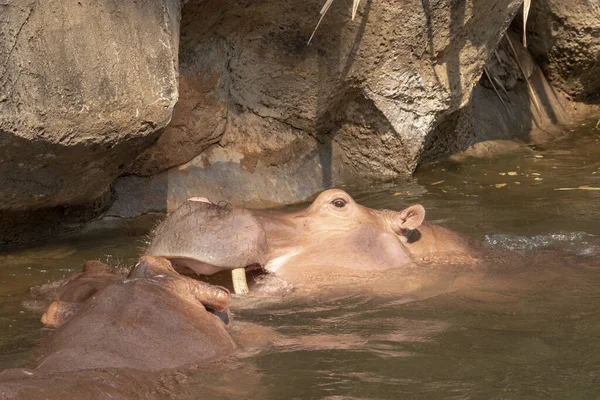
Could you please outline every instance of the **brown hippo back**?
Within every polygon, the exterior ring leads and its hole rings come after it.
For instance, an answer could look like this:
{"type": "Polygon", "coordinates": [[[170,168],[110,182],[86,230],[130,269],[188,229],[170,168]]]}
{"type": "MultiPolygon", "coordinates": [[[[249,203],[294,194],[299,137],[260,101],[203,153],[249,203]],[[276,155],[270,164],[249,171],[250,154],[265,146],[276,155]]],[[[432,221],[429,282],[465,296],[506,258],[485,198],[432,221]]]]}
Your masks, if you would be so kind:
{"type": "MultiPolygon", "coordinates": [[[[73,316],[48,337],[42,346],[43,352],[39,359],[38,372],[56,372],[103,368],[127,368],[154,370],[177,367],[230,354],[236,347],[220,318],[209,312],[201,302],[203,288],[198,289],[198,283],[173,271],[167,260],[144,257],[136,267],[130,278],[118,281],[102,289],[85,301],[73,316]],[[153,263],[150,274],[146,267],[148,263],[153,263]]],[[[214,307],[227,308],[218,298],[214,307]]]]}

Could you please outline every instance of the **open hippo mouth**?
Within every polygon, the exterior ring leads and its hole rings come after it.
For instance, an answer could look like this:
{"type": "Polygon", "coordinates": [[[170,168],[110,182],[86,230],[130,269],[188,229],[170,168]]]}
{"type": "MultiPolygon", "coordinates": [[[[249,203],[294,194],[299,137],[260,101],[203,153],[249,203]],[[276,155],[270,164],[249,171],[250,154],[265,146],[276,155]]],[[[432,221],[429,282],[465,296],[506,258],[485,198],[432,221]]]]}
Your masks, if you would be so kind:
{"type": "Polygon", "coordinates": [[[65,283],[66,291],[50,306],[42,321],[48,326],[58,328],[45,338],[43,354],[36,370],[50,373],[110,368],[160,371],[177,368],[231,353],[237,347],[227,329],[227,325],[231,325],[229,310],[230,294],[227,289],[181,275],[173,268],[170,261],[160,257],[142,256],[126,277],[103,268],[86,268],[65,283]],[[100,276],[114,274],[117,279],[105,284],[106,279],[100,279],[100,286],[94,284],[100,276]]]}
{"type": "Polygon", "coordinates": [[[42,322],[47,326],[56,328],[62,325],[79,312],[87,300],[101,292],[111,285],[148,285],[153,287],[155,292],[175,294],[195,307],[203,306],[207,312],[214,315],[227,326],[231,321],[229,311],[230,291],[224,287],[213,285],[191,278],[180,275],[174,268],[171,262],[164,258],[143,256],[132,269],[126,279],[111,270],[109,266],[96,261],[86,262],[83,271],[74,275],[62,284],[59,300],[54,301],[48,308],[42,317],[42,322]]]}
{"type": "Polygon", "coordinates": [[[222,286],[213,285],[180,275],[175,269],[173,263],[167,259],[156,257],[142,257],[138,263],[130,273],[129,278],[150,278],[155,280],[160,279],[165,281],[158,283],[167,289],[180,294],[188,298],[189,301],[201,303],[207,311],[220,319],[225,325],[229,325],[231,321],[229,310],[230,293],[228,289],[222,286]]]}
{"type": "Polygon", "coordinates": [[[421,226],[425,216],[425,209],[419,205],[413,205],[401,211],[371,209],[357,204],[348,193],[333,188],[322,192],[307,208],[292,210],[254,210],[214,204],[203,198],[191,198],[171,214],[156,228],[146,255],[168,258],[175,266],[188,268],[200,275],[211,275],[224,270],[232,270],[234,293],[243,294],[248,293],[246,270],[258,266],[279,277],[285,279],[290,270],[317,267],[341,267],[363,271],[392,269],[412,262],[412,256],[407,246],[419,240],[419,233],[416,229],[421,226]]]}

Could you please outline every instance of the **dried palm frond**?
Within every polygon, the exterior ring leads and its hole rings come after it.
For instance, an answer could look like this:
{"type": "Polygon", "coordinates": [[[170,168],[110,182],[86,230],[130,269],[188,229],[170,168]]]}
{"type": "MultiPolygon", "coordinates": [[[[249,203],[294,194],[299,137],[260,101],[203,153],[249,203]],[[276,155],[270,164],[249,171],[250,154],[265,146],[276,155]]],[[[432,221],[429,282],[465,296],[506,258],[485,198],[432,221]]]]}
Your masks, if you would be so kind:
{"type": "Polygon", "coordinates": [[[510,116],[510,111],[504,101],[497,89],[495,83],[494,85],[494,81],[488,71],[487,67],[484,67],[484,72],[486,76],[491,84],[493,89],[503,105],[509,114],[510,116]]]}
{"type": "Polygon", "coordinates": [[[493,78],[497,85],[501,88],[505,95],[509,103],[510,103],[510,101],[509,97],[508,92],[505,88],[501,81],[495,76],[493,78]]]}
{"type": "Polygon", "coordinates": [[[360,0],[353,0],[352,15],[352,20],[354,20],[356,15],[360,0]]]}
{"type": "Polygon", "coordinates": [[[524,0],[523,7],[523,45],[526,49],[527,48],[526,35],[526,26],[530,7],[531,3],[531,0],[524,0]]]}
{"type": "Polygon", "coordinates": [[[527,75],[520,61],[517,53],[509,37],[505,33],[504,37],[508,43],[513,53],[516,62],[523,75],[524,79],[531,94],[532,99],[535,107],[540,115],[542,115],[540,106],[538,102],[537,97],[530,83],[527,75]]]}
{"type": "MultiPolygon", "coordinates": [[[[495,76],[493,78],[495,81],[505,94],[507,98],[508,101],[510,102],[508,93],[504,86],[499,79],[495,76]]],[[[503,61],[501,59],[497,49],[495,49],[494,52],[494,54],[499,65],[501,66],[503,65],[503,61]]]]}
{"type": "Polygon", "coordinates": [[[498,50],[496,49],[495,48],[494,53],[495,57],[499,65],[502,65],[503,63],[498,53],[498,50]]]}
{"type": "Polygon", "coordinates": [[[319,13],[321,16],[307,43],[307,46],[311,41],[323,18],[333,2],[333,0],[327,0],[322,8],[319,13]]]}
{"type": "MultiPolygon", "coordinates": [[[[310,43],[316,32],[320,24],[330,7],[333,2],[333,0],[326,0],[326,1],[319,13],[320,14],[320,18],[307,43],[307,45],[310,44],[310,43]]],[[[361,0],[353,0],[352,13],[352,20],[354,20],[355,19],[358,8],[360,1],[361,0]]]]}

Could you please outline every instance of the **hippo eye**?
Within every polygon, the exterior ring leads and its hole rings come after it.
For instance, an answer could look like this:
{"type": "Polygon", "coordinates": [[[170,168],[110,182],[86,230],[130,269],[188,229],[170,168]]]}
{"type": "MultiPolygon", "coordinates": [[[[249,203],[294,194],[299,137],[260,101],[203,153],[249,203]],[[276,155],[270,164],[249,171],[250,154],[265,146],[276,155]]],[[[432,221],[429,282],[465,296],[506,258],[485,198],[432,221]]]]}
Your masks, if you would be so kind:
{"type": "Polygon", "coordinates": [[[346,203],[346,201],[342,199],[336,199],[332,201],[332,203],[335,207],[340,208],[341,208],[345,207],[346,203]]]}

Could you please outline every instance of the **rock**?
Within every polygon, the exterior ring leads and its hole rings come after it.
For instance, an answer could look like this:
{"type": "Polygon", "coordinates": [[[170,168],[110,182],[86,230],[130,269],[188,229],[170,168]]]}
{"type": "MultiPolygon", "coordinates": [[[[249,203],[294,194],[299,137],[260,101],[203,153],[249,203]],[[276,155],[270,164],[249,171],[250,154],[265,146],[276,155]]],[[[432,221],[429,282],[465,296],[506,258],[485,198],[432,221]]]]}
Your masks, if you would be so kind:
{"type": "MultiPolygon", "coordinates": [[[[444,120],[465,106],[486,62],[520,5],[518,0],[379,2],[361,2],[356,20],[352,22],[350,6],[343,2],[334,2],[309,46],[307,42],[318,19],[322,1],[284,2],[271,0],[231,2],[195,0],[187,2],[182,10],[181,53],[181,93],[193,93],[195,101],[183,100],[164,136],[129,169],[130,174],[147,175],[165,168],[170,169],[145,181],[141,177],[125,176],[114,185],[118,198],[109,215],[128,215],[159,209],[173,209],[186,196],[208,196],[214,201],[222,199],[238,204],[298,201],[335,184],[410,175],[416,167],[431,132],[444,120]]],[[[452,137],[439,136],[442,146],[452,147],[452,137]]],[[[462,124],[470,124],[469,118],[460,120],[462,124]]]]}
{"type": "Polygon", "coordinates": [[[172,121],[164,130],[156,143],[141,154],[126,172],[138,175],[150,175],[190,161],[213,144],[217,143],[225,131],[228,113],[229,89],[229,76],[227,68],[226,46],[221,40],[188,47],[180,54],[179,75],[179,99],[174,109],[172,121]]]}
{"type": "Polygon", "coordinates": [[[571,118],[569,101],[551,86],[527,50],[523,46],[519,37],[512,32],[508,32],[507,36],[510,40],[511,48],[507,39],[503,39],[498,47],[499,59],[493,57],[488,63],[489,77],[495,81],[493,87],[487,76],[482,77],[482,82],[474,89],[472,102],[475,119],[474,130],[471,140],[476,143],[485,140],[506,140],[515,139],[529,143],[542,143],[547,137],[541,132],[557,125],[569,124],[571,118]],[[516,52],[519,62],[515,61],[516,52]],[[493,89],[494,85],[498,93],[493,89]]]}
{"type": "Polygon", "coordinates": [[[600,111],[598,105],[573,102],[563,92],[556,90],[548,80],[529,52],[522,44],[519,36],[510,29],[497,48],[494,57],[490,58],[486,66],[487,71],[473,91],[470,105],[457,112],[457,120],[472,118],[472,126],[462,126],[451,119],[441,123],[434,132],[444,134],[446,138],[454,138],[450,142],[454,147],[449,149],[436,147],[441,141],[437,140],[437,135],[430,135],[431,143],[424,152],[429,158],[422,157],[423,161],[429,161],[439,156],[451,154],[450,159],[457,161],[470,157],[487,158],[514,152],[527,151],[527,145],[545,143],[550,140],[567,137],[570,130],[565,127],[594,116],[600,111]],[[460,148],[461,143],[468,149],[460,148]]]}
{"type": "MultiPolygon", "coordinates": [[[[317,140],[284,124],[280,124],[277,134],[268,136],[264,126],[273,122],[252,114],[244,114],[234,118],[226,136],[222,140],[223,145],[214,145],[188,163],[148,177],[130,175],[118,179],[114,184],[115,200],[105,216],[122,217],[131,217],[150,212],[172,211],[179,207],[186,199],[200,194],[216,203],[223,201],[257,207],[296,202],[306,198],[332,184],[329,175],[340,176],[339,168],[330,170],[331,164],[324,161],[332,156],[323,153],[317,140]]],[[[338,150],[333,149],[334,157],[341,157],[338,150]]]]}
{"type": "Polygon", "coordinates": [[[527,27],[527,37],[528,47],[540,64],[545,73],[553,85],[570,96],[577,101],[588,101],[599,98],[600,88],[600,2],[587,0],[541,0],[532,2],[527,27]]]}
{"type": "MultiPolygon", "coordinates": [[[[7,221],[22,212],[43,209],[56,216],[51,224],[56,224],[67,207],[76,207],[81,218],[75,218],[77,227],[97,215],[110,203],[110,184],[139,153],[156,139],[158,131],[168,124],[177,98],[177,68],[180,1],[123,2],[115,0],[104,0],[97,2],[66,2],[53,0],[42,3],[29,0],[1,4],[0,23],[0,183],[0,221],[12,223],[10,229],[1,228],[0,243],[19,241],[25,237],[15,232],[14,222],[7,221]]],[[[56,234],[55,228],[45,231],[46,236],[56,234]]]]}

